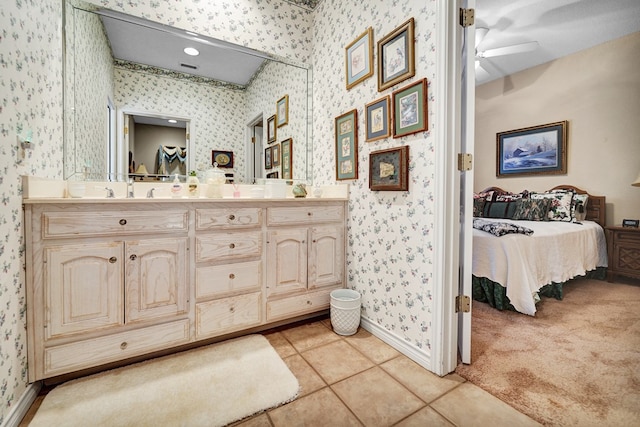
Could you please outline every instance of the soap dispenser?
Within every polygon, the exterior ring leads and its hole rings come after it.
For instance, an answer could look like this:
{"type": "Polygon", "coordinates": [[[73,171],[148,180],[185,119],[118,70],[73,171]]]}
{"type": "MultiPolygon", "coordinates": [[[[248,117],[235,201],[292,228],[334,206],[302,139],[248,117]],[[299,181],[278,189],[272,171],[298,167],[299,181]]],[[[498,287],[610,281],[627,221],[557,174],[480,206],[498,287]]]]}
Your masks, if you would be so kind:
{"type": "Polygon", "coordinates": [[[181,197],[182,193],[182,185],[179,179],[177,174],[176,174],[173,181],[172,185],[171,190],[172,197],[177,198],[181,197]]]}
{"type": "Polygon", "coordinates": [[[187,179],[187,185],[188,193],[189,197],[195,198],[199,197],[200,188],[199,187],[199,181],[198,179],[195,171],[191,171],[189,176],[187,179]]]}

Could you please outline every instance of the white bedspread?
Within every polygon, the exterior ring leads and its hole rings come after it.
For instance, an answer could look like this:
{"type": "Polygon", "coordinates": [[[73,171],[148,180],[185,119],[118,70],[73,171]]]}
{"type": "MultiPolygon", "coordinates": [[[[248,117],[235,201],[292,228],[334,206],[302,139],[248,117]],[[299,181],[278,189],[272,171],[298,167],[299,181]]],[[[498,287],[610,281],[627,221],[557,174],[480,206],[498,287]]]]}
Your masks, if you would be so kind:
{"type": "Polygon", "coordinates": [[[537,291],[542,287],[553,282],[563,282],[599,267],[607,267],[607,252],[604,231],[600,225],[591,221],[584,221],[580,224],[554,221],[545,222],[529,221],[515,221],[504,219],[496,219],[495,221],[511,222],[534,230],[533,235],[513,234],[497,237],[486,232],[473,229],[473,261],[472,272],[474,276],[487,278],[506,287],[506,294],[512,305],[520,312],[534,316],[536,311],[537,291]]]}

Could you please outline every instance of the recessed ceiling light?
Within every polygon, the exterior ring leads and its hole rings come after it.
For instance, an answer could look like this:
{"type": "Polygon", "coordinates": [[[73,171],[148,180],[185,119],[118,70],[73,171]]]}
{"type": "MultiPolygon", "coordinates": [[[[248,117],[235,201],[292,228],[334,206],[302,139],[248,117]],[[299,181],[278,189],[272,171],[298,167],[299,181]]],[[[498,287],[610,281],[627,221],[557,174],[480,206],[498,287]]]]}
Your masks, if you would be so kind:
{"type": "Polygon", "coordinates": [[[173,119],[169,119],[168,122],[171,123],[177,123],[177,120],[173,119]]]}
{"type": "Polygon", "coordinates": [[[199,51],[197,49],[190,47],[188,47],[184,49],[184,51],[185,53],[191,56],[195,56],[199,55],[199,51]]]}

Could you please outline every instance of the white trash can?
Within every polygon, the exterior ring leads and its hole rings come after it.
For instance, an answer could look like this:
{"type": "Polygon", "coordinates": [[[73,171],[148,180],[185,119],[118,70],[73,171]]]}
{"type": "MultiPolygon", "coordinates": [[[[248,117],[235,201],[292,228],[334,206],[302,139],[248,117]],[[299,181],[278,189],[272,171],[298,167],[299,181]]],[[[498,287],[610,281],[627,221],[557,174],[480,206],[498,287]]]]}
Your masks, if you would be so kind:
{"type": "Polygon", "coordinates": [[[355,334],[360,323],[361,311],[361,295],[356,291],[348,289],[338,289],[330,292],[330,316],[333,329],[335,333],[346,336],[355,334]]]}

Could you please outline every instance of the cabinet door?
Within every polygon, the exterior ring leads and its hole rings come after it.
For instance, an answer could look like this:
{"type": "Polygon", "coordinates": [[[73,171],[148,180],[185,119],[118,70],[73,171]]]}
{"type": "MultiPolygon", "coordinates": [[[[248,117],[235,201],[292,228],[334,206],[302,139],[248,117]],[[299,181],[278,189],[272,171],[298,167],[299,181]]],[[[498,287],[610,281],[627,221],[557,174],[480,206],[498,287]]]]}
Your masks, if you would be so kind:
{"type": "Polygon", "coordinates": [[[344,278],[344,234],[342,226],[320,226],[311,228],[311,241],[309,259],[309,289],[313,289],[327,286],[342,285],[344,278]]]}
{"type": "Polygon", "coordinates": [[[187,312],[188,289],[187,270],[187,238],[169,238],[165,239],[153,239],[138,241],[127,241],[126,246],[127,267],[126,284],[126,321],[128,322],[183,314],[187,312]]]}
{"type": "Polygon", "coordinates": [[[307,281],[308,229],[306,228],[294,228],[269,231],[267,237],[267,295],[284,294],[299,291],[306,291],[307,287],[307,281]]]}
{"type": "Polygon", "coordinates": [[[57,246],[45,248],[45,268],[44,272],[45,310],[48,315],[46,321],[45,338],[49,339],[70,334],[80,333],[123,324],[122,306],[123,250],[122,242],[101,243],[57,246]]]}

